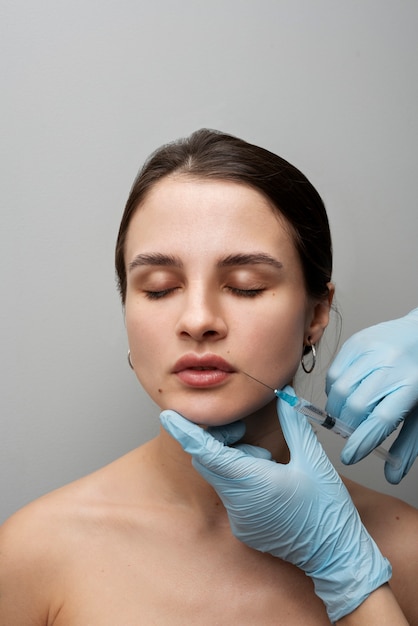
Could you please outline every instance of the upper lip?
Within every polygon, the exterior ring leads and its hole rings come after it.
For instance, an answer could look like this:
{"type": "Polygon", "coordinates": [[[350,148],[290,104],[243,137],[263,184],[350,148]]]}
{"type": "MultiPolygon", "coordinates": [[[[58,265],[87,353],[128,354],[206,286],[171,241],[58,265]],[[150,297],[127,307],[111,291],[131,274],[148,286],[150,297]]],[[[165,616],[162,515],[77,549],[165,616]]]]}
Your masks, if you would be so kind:
{"type": "Polygon", "coordinates": [[[183,370],[188,369],[204,368],[221,370],[227,372],[236,372],[235,368],[220,356],[213,354],[200,355],[194,354],[187,354],[178,359],[173,368],[173,374],[183,370]]]}

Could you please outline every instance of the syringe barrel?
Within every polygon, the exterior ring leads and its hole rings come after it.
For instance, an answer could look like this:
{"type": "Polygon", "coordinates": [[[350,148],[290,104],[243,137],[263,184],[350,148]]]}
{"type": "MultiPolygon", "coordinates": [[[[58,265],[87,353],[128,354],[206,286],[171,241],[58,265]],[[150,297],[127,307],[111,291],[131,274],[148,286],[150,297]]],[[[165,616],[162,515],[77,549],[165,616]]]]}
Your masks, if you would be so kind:
{"type": "MultiPolygon", "coordinates": [[[[342,438],[347,439],[354,431],[354,429],[346,424],[341,420],[330,415],[324,411],[306,401],[299,399],[299,403],[294,408],[316,423],[341,436],[342,438]]],[[[374,448],[373,452],[378,456],[390,464],[395,468],[399,467],[401,462],[400,458],[393,455],[381,446],[374,448]]]]}

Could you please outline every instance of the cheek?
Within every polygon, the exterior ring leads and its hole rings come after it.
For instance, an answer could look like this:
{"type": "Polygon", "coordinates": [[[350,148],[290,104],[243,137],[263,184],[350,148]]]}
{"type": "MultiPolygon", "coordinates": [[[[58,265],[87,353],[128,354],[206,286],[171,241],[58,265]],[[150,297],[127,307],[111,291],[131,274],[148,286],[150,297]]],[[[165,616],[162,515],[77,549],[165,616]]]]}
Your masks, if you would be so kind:
{"type": "Polygon", "coordinates": [[[161,350],[159,340],[161,341],[161,328],[158,332],[158,325],[152,322],[152,317],[143,315],[136,313],[133,315],[128,311],[125,316],[125,321],[131,358],[133,364],[137,375],[142,374],[150,368],[155,361],[159,359],[161,350]]]}
{"type": "Polygon", "coordinates": [[[248,367],[257,367],[258,377],[264,376],[264,381],[272,386],[287,384],[292,380],[298,368],[302,354],[306,323],[306,318],[303,307],[285,311],[281,308],[272,307],[267,315],[263,316],[262,322],[258,321],[257,326],[252,335],[245,344],[254,348],[249,351],[252,356],[248,356],[248,367]]]}
{"type": "Polygon", "coordinates": [[[139,320],[132,324],[127,323],[128,338],[131,361],[133,365],[134,373],[140,385],[156,404],[160,404],[160,396],[164,387],[163,381],[161,377],[162,346],[161,337],[161,333],[156,333],[153,329],[141,324],[139,320]]]}

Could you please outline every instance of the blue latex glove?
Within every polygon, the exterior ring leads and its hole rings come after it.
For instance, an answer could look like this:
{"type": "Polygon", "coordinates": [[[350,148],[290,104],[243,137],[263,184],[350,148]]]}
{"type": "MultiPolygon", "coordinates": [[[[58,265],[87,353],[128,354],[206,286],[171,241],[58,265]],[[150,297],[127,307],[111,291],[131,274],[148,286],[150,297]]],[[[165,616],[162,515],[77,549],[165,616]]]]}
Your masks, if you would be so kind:
{"type": "MultiPolygon", "coordinates": [[[[248,445],[231,447],[227,445],[243,434],[238,425],[205,431],[173,411],[165,411],[160,415],[163,426],[192,456],[194,468],[215,488],[227,511],[232,531],[237,538],[253,548],[293,563],[313,579],[316,593],[324,602],[331,621],[335,621],[354,610],[378,587],[388,581],[391,575],[391,568],[364,527],[345,487],[323,450],[307,420],[279,398],[278,405],[280,421],[291,455],[289,464],[280,464],[270,460],[269,452],[248,445]]],[[[289,386],[285,391],[294,393],[289,386]]]]}
{"type": "Polygon", "coordinates": [[[396,484],[406,475],[418,455],[418,308],[405,317],[384,323],[362,330],[346,341],[329,370],[326,387],[328,398],[326,409],[331,415],[338,417],[356,430],[349,438],[341,453],[341,461],[346,464],[355,463],[363,458],[382,442],[403,422],[400,432],[390,449],[391,453],[401,459],[401,466],[396,469],[387,463],[385,465],[385,477],[390,482],[396,484]]]}

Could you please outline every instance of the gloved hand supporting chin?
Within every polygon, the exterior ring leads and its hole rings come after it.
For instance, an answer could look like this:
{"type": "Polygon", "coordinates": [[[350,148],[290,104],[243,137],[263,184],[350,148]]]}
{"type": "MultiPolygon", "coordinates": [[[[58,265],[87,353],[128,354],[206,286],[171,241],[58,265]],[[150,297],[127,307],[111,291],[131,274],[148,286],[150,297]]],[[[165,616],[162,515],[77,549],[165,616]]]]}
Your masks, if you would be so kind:
{"type": "MultiPolygon", "coordinates": [[[[232,531],[238,539],[257,550],[270,553],[297,566],[313,579],[317,595],[324,601],[331,621],[336,621],[356,608],[378,587],[388,581],[391,575],[391,568],[364,527],[345,487],[323,450],[307,420],[296,413],[288,404],[278,400],[277,405],[281,425],[291,456],[289,464],[275,463],[267,451],[252,446],[226,445],[238,440],[237,425],[207,431],[188,421],[173,411],[164,411],[160,417],[164,427],[192,457],[194,467],[216,490],[227,511],[232,531]]],[[[294,393],[289,386],[285,391],[294,393]]]]}

